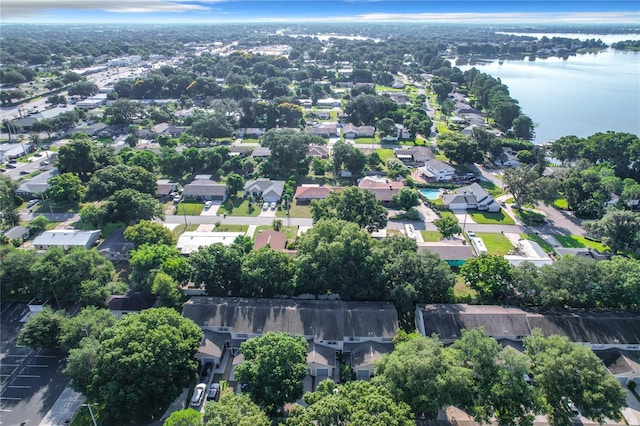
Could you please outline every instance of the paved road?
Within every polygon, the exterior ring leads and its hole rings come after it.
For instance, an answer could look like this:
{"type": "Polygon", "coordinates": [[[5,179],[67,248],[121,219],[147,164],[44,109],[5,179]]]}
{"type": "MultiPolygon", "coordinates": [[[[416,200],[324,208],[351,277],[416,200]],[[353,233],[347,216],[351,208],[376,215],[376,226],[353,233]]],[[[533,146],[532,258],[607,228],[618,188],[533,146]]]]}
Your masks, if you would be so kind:
{"type": "MultiPolygon", "coordinates": [[[[205,224],[215,224],[217,221],[224,225],[271,225],[275,219],[280,219],[284,225],[288,225],[288,218],[262,217],[250,217],[228,216],[225,218],[222,216],[195,216],[167,215],[164,223],[172,223],[205,224]]],[[[313,221],[309,218],[290,218],[290,226],[313,226],[313,221]]]]}

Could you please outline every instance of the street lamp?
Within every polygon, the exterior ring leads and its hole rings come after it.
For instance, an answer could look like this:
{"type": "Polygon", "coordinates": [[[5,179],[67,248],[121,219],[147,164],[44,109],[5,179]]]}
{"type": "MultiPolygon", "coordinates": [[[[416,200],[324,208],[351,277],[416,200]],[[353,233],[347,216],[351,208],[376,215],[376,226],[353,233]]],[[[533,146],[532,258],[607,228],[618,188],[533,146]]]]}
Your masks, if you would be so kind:
{"type": "Polygon", "coordinates": [[[290,200],[291,198],[289,194],[284,194],[283,199],[284,200],[286,204],[285,203],[287,214],[287,226],[290,226],[290,200]]]}
{"type": "MultiPolygon", "coordinates": [[[[91,405],[92,404],[82,404],[83,407],[87,407],[89,410],[92,421],[94,426],[98,426],[92,410],[91,405]]],[[[94,403],[93,405],[98,405],[94,403]]]]}

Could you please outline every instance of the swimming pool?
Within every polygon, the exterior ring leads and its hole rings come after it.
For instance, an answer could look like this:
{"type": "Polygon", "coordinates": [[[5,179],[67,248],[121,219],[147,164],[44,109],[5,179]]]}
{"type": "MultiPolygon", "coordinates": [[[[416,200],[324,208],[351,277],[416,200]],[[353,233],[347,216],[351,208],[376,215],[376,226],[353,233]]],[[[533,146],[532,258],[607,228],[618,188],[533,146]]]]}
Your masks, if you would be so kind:
{"type": "Polygon", "coordinates": [[[434,200],[439,198],[441,193],[441,189],[420,189],[419,192],[426,198],[430,200],[434,200]]]}

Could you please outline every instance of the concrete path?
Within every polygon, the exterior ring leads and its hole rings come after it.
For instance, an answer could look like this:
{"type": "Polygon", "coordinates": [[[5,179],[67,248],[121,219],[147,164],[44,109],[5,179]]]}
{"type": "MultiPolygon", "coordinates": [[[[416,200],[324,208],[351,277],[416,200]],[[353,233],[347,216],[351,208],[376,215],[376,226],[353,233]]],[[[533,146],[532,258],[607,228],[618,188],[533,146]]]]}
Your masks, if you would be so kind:
{"type": "Polygon", "coordinates": [[[81,408],[85,400],[84,396],[70,388],[66,388],[64,390],[45,417],[40,423],[40,426],[58,426],[70,424],[65,422],[73,418],[78,410],[81,408]]]}
{"type": "Polygon", "coordinates": [[[254,238],[254,235],[256,231],[258,225],[249,225],[245,235],[250,238],[254,238]]]}

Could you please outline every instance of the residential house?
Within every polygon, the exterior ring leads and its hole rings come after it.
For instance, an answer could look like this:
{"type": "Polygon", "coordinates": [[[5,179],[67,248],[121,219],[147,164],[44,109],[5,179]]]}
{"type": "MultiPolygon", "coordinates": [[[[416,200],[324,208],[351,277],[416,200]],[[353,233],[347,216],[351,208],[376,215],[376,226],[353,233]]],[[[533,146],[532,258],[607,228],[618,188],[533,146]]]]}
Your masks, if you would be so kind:
{"type": "Polygon", "coordinates": [[[567,311],[541,312],[505,306],[455,304],[419,305],[416,310],[416,326],[423,336],[438,335],[446,345],[460,338],[462,329],[471,330],[483,326],[485,335],[509,342],[522,342],[524,338],[531,335],[534,328],[540,328],[545,336],[554,334],[567,337],[572,341],[586,346],[595,351],[614,349],[636,351],[640,349],[640,316],[620,312],[584,313],[576,313],[567,311]]]}
{"type": "Polygon", "coordinates": [[[426,251],[439,255],[448,265],[457,267],[465,264],[468,259],[474,257],[471,247],[463,240],[457,239],[447,239],[436,242],[418,242],[418,253],[426,251]]]}
{"type": "Polygon", "coordinates": [[[382,137],[382,141],[392,142],[395,141],[402,140],[406,140],[411,138],[411,132],[408,130],[401,124],[396,123],[395,125],[396,129],[396,133],[382,137]]]}
{"type": "Polygon", "coordinates": [[[25,155],[32,150],[32,145],[28,143],[14,143],[10,144],[0,144],[0,162],[6,162],[12,159],[16,159],[25,155]]]}
{"type": "Polygon", "coordinates": [[[408,103],[410,101],[407,93],[403,92],[389,91],[381,91],[380,95],[389,97],[392,100],[397,104],[400,105],[404,105],[408,103]]]}
{"type": "Polygon", "coordinates": [[[640,363],[637,355],[627,351],[615,350],[609,350],[605,351],[599,352],[597,354],[609,372],[611,374],[624,386],[628,386],[632,381],[637,383],[640,382],[640,363]]]}
{"type": "Polygon", "coordinates": [[[285,249],[287,240],[287,237],[285,233],[273,230],[265,230],[260,232],[255,236],[255,240],[253,245],[253,249],[256,250],[268,245],[272,249],[281,251],[285,249]]]}
{"type": "Polygon", "coordinates": [[[330,98],[326,98],[324,99],[318,99],[316,103],[317,106],[322,107],[339,107],[343,104],[341,99],[330,98]]]}
{"type": "Polygon", "coordinates": [[[368,190],[374,193],[375,197],[385,205],[391,204],[392,202],[393,195],[397,194],[404,186],[404,183],[374,176],[366,176],[359,181],[358,186],[361,190],[368,190]]]}
{"type": "Polygon", "coordinates": [[[88,249],[94,246],[99,240],[101,236],[101,230],[91,230],[87,231],[83,230],[75,230],[65,229],[63,230],[55,230],[45,231],[33,240],[33,246],[39,250],[46,250],[52,247],[59,247],[65,250],[76,247],[81,247],[88,249]]]}
{"type": "Polygon", "coordinates": [[[249,146],[233,145],[229,147],[229,155],[232,156],[239,156],[243,158],[247,157],[247,156],[251,155],[253,148],[254,147],[249,146]]]}
{"type": "Polygon", "coordinates": [[[32,128],[35,123],[42,120],[56,118],[62,113],[66,112],[68,109],[61,107],[54,107],[56,108],[46,109],[36,113],[30,114],[26,116],[12,121],[15,126],[20,127],[26,131],[28,131],[32,128]]]}
{"type": "Polygon", "coordinates": [[[244,186],[244,195],[257,199],[261,199],[265,202],[277,202],[281,199],[284,189],[285,181],[272,181],[267,178],[259,178],[261,179],[247,181],[244,186]]]}
{"type": "Polygon", "coordinates": [[[330,154],[330,151],[328,147],[323,145],[310,145],[307,154],[307,158],[314,158],[325,159],[329,158],[330,154]]]}
{"type": "Polygon", "coordinates": [[[163,201],[168,201],[172,196],[172,194],[178,191],[178,184],[167,179],[158,179],[156,182],[156,197],[163,201]]]}
{"type": "Polygon", "coordinates": [[[167,132],[172,138],[177,138],[181,136],[187,129],[187,126],[176,126],[172,125],[168,127],[167,132]]]}
{"type": "Polygon", "coordinates": [[[262,137],[265,133],[266,132],[265,128],[239,128],[237,132],[238,139],[239,138],[257,138],[262,137]]]}
{"type": "Polygon", "coordinates": [[[111,295],[107,300],[107,307],[118,319],[127,314],[134,313],[138,313],[146,309],[154,307],[157,297],[149,293],[129,290],[125,295],[111,295]]]}
{"type": "Polygon", "coordinates": [[[330,186],[321,186],[317,184],[304,184],[296,187],[296,192],[294,196],[298,204],[307,204],[314,200],[323,200],[327,198],[331,192],[338,191],[342,190],[342,187],[330,186]]]}
{"type": "Polygon", "coordinates": [[[420,169],[421,175],[428,180],[441,181],[450,181],[454,178],[456,171],[452,166],[439,160],[432,159],[425,161],[425,165],[420,169]]]}
{"type": "Polygon", "coordinates": [[[371,126],[356,126],[350,123],[342,127],[342,134],[345,139],[367,138],[371,138],[375,136],[375,127],[371,126]]]}
{"type": "Polygon", "coordinates": [[[558,256],[574,256],[585,257],[593,259],[597,261],[611,260],[613,253],[603,253],[595,249],[589,247],[579,248],[575,248],[555,247],[554,250],[558,256]]]}
{"type": "Polygon", "coordinates": [[[92,109],[97,108],[106,104],[108,98],[106,93],[100,93],[83,100],[81,100],[76,103],[76,107],[82,109],[92,109]]]}
{"type": "Polygon", "coordinates": [[[107,130],[108,124],[99,122],[98,123],[94,123],[90,125],[84,124],[85,125],[80,125],[74,128],[71,132],[72,134],[77,133],[82,133],[88,136],[97,136],[101,132],[107,130]]]}
{"type": "Polygon", "coordinates": [[[326,123],[324,124],[320,124],[307,128],[307,132],[313,135],[322,137],[327,138],[338,137],[338,128],[337,124],[332,124],[326,123]]]}
{"type": "Polygon", "coordinates": [[[431,148],[423,146],[415,146],[406,148],[398,149],[394,151],[395,157],[405,162],[424,163],[429,160],[433,160],[435,157],[431,148]]]}
{"type": "Polygon", "coordinates": [[[517,242],[517,248],[518,254],[505,255],[504,258],[513,266],[518,266],[524,262],[528,262],[537,266],[551,265],[553,261],[541,247],[537,242],[522,239],[517,242]]]}
{"type": "MultiPolygon", "coordinates": [[[[398,328],[397,312],[390,302],[348,302],[337,300],[221,298],[203,297],[193,297],[183,306],[183,316],[192,320],[205,331],[205,338],[196,357],[203,363],[211,362],[218,366],[228,350],[233,355],[237,355],[237,350],[242,342],[270,331],[286,333],[293,336],[303,336],[309,343],[307,358],[307,373],[318,383],[326,377],[339,382],[336,357],[341,354],[344,359],[351,359],[353,353],[359,369],[370,371],[370,366],[374,360],[393,349],[392,341],[398,328]]],[[[231,362],[234,366],[238,364],[237,357],[231,362]]],[[[366,378],[362,372],[361,378],[366,378]]]]}
{"type": "Polygon", "coordinates": [[[36,198],[41,196],[49,187],[48,181],[54,176],[58,175],[58,169],[50,169],[22,182],[20,186],[15,190],[16,194],[24,198],[36,198]]]}
{"type": "Polygon", "coordinates": [[[28,239],[30,234],[28,228],[24,226],[18,225],[11,228],[1,233],[10,240],[14,240],[19,239],[23,240],[23,241],[28,239]]]}
{"type": "Polygon", "coordinates": [[[157,136],[167,133],[171,125],[166,122],[162,122],[164,123],[159,123],[153,126],[151,130],[152,130],[152,135],[157,136]]]}
{"type": "Polygon", "coordinates": [[[271,151],[269,148],[265,147],[255,147],[252,152],[251,157],[257,159],[261,159],[270,158],[271,156],[271,151]]]}
{"type": "Polygon", "coordinates": [[[306,109],[305,112],[305,117],[309,120],[316,118],[322,120],[329,120],[331,115],[330,112],[332,111],[328,109],[306,109]]]}
{"type": "Polygon", "coordinates": [[[188,255],[202,247],[208,247],[214,244],[221,244],[225,246],[231,245],[237,237],[246,235],[244,232],[193,232],[189,231],[181,234],[175,247],[184,255],[188,255]]]}
{"type": "Polygon", "coordinates": [[[364,344],[355,344],[357,345],[346,344],[345,347],[351,354],[350,361],[350,365],[354,373],[357,380],[367,380],[374,375],[374,369],[375,361],[381,358],[381,356],[392,352],[394,347],[392,343],[368,342],[364,344]]]}
{"type": "Polygon", "coordinates": [[[228,188],[226,184],[217,183],[207,178],[199,178],[196,175],[196,179],[183,187],[183,196],[190,199],[197,200],[225,201],[228,197],[228,188]]]}
{"type": "Polygon", "coordinates": [[[513,167],[517,166],[521,164],[517,157],[517,152],[510,147],[503,147],[502,150],[503,151],[496,159],[495,163],[504,167],[513,167]]]}
{"type": "Polygon", "coordinates": [[[499,212],[501,209],[499,204],[494,200],[492,196],[485,191],[477,182],[470,185],[458,188],[453,193],[445,194],[443,196],[443,202],[446,207],[452,210],[459,210],[474,209],[491,212],[499,212]]]}

